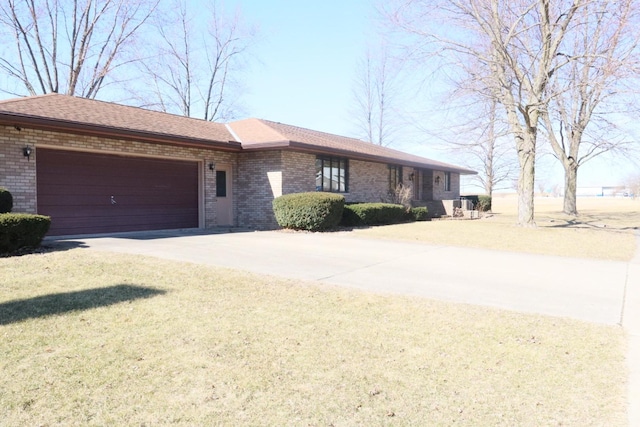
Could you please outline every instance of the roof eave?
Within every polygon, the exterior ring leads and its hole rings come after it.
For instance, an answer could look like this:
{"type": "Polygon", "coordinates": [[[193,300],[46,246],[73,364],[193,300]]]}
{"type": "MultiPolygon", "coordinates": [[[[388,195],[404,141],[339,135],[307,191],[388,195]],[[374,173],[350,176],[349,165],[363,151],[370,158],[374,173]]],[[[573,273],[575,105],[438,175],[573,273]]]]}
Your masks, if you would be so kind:
{"type": "Polygon", "coordinates": [[[240,151],[242,147],[238,141],[221,141],[188,137],[179,135],[163,134],[136,130],[126,129],[94,124],[61,120],[7,112],[0,112],[0,125],[5,125],[50,131],[63,132],[116,139],[121,139],[192,147],[199,148],[214,148],[225,151],[240,151]]]}
{"type": "Polygon", "coordinates": [[[334,148],[320,147],[316,145],[292,141],[282,140],[282,141],[263,143],[243,143],[243,151],[264,151],[276,149],[280,149],[296,151],[314,154],[336,155],[346,157],[350,159],[383,163],[398,164],[404,166],[458,173],[462,175],[476,175],[477,171],[456,167],[403,160],[392,157],[380,156],[354,152],[349,150],[338,149],[334,148]]]}

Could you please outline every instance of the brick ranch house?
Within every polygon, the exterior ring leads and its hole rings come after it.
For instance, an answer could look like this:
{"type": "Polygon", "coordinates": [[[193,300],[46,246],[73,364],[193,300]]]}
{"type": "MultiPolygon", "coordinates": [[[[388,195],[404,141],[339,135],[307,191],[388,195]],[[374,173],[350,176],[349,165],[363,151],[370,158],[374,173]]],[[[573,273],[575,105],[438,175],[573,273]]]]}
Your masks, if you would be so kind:
{"type": "Polygon", "coordinates": [[[234,226],[262,229],[277,228],[270,202],[282,194],[311,191],[331,191],[343,194],[348,202],[382,201],[388,197],[389,189],[400,183],[410,186],[414,205],[428,206],[433,214],[443,214],[460,195],[460,174],[475,174],[473,171],[354,139],[259,119],[247,119],[226,124],[216,123],[111,103],[55,94],[0,101],[0,186],[8,189],[14,195],[14,211],[44,214],[52,217],[51,235],[67,235],[145,230],[234,226]]]}

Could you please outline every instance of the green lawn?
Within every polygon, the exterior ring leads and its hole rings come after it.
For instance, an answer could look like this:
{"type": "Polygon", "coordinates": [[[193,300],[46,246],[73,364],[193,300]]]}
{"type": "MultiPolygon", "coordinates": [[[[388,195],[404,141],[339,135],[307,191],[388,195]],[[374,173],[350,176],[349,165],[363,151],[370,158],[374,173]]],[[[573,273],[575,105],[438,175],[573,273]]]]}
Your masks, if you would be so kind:
{"type": "Polygon", "coordinates": [[[440,426],[621,426],[626,425],[625,341],[622,329],[568,320],[411,298],[378,295],[165,260],[76,249],[67,251],[0,259],[0,426],[134,425],[365,426],[393,425],[440,426]]]}

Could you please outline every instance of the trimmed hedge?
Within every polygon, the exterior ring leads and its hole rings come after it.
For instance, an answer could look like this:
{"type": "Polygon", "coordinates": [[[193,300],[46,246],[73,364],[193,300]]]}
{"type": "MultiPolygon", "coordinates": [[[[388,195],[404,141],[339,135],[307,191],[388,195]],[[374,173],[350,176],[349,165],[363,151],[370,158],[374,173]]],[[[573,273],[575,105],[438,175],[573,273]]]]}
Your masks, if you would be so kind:
{"type": "Polygon", "coordinates": [[[6,189],[0,186],[0,214],[8,213],[12,211],[13,205],[13,198],[11,193],[6,189]]]}
{"type": "Polygon", "coordinates": [[[351,204],[345,206],[342,220],[342,224],[346,226],[373,225],[383,225],[403,222],[407,220],[407,212],[405,207],[399,204],[379,203],[361,203],[357,204],[351,204]]]}
{"type": "Polygon", "coordinates": [[[427,207],[414,207],[410,209],[409,213],[411,217],[412,220],[417,221],[425,221],[429,220],[428,210],[427,207]]]}
{"type": "Polygon", "coordinates": [[[359,226],[364,224],[354,208],[358,204],[346,204],[344,207],[342,217],[340,223],[340,225],[349,227],[354,226],[359,226]]]}
{"type": "Polygon", "coordinates": [[[0,253],[12,253],[24,248],[35,248],[39,247],[42,240],[50,228],[51,221],[50,217],[38,215],[19,213],[5,213],[0,215],[0,253]]]}
{"type": "Polygon", "coordinates": [[[305,193],[296,193],[284,195],[273,200],[273,209],[276,219],[280,227],[299,230],[318,231],[327,230],[336,227],[339,223],[342,217],[345,200],[344,196],[336,194],[323,192],[309,192],[305,193]]]}

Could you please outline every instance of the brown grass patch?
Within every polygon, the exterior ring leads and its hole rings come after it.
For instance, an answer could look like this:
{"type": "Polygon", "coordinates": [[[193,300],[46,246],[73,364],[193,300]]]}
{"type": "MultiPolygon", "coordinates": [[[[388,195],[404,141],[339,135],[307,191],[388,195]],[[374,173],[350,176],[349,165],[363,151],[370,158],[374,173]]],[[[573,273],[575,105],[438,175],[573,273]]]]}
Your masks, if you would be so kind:
{"type": "Polygon", "coordinates": [[[624,337],[621,328],[419,299],[376,295],[257,276],[234,271],[143,257],[78,250],[0,259],[0,389],[1,425],[354,425],[611,425],[626,425],[624,337]],[[58,314],[51,305],[61,293],[70,301],[58,314]],[[7,308],[27,307],[29,315],[21,318],[7,308]],[[116,286],[129,292],[118,300],[109,290],[116,286]]]}
{"type": "Polygon", "coordinates": [[[628,261],[633,257],[636,247],[635,229],[640,228],[640,200],[633,200],[626,198],[579,198],[578,203],[580,215],[574,218],[562,213],[562,199],[546,198],[536,199],[536,228],[524,228],[516,226],[517,200],[512,196],[494,198],[493,213],[479,220],[446,220],[396,225],[356,230],[356,233],[376,237],[412,240],[441,245],[464,246],[501,250],[573,257],[580,257],[628,261]]]}

